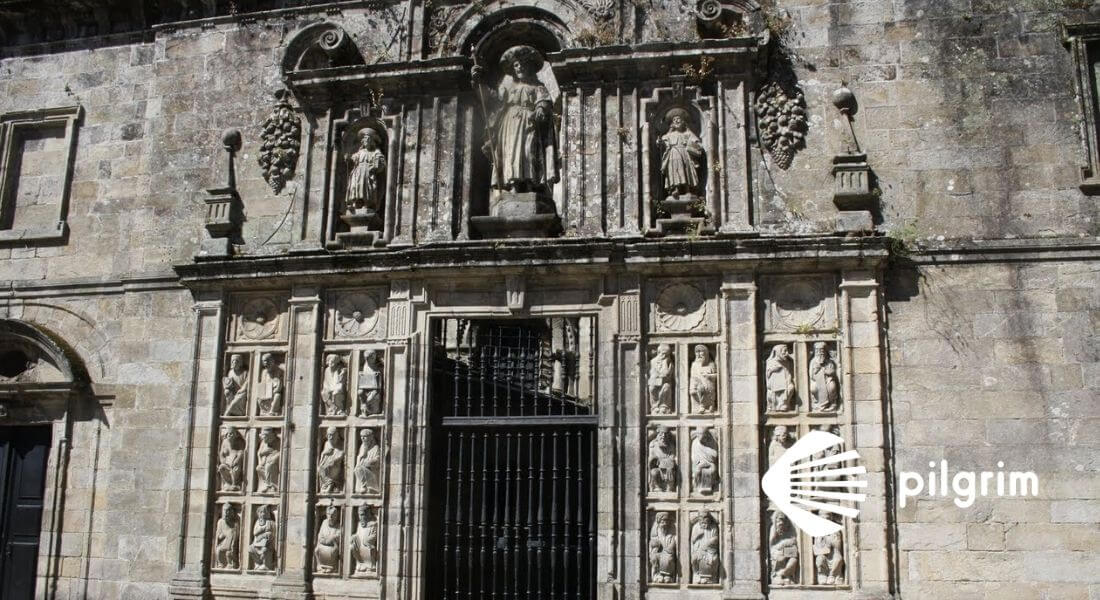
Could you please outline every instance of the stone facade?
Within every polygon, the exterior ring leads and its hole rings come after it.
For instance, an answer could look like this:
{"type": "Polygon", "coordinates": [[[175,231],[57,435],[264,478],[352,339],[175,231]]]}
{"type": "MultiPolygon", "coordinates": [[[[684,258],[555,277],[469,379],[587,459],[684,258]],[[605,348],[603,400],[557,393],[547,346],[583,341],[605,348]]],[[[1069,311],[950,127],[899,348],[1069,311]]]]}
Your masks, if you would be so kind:
{"type": "Polygon", "coordinates": [[[50,425],[35,598],[424,598],[435,575],[433,457],[440,439],[433,384],[436,326],[446,320],[579,321],[585,334],[583,393],[595,413],[594,594],[596,598],[1100,598],[1100,487],[1096,398],[1100,390],[1100,209],[1095,194],[1097,15],[1074,2],[869,2],[708,0],[689,6],[585,0],[473,2],[180,2],[131,2],[65,11],[13,1],[0,10],[0,274],[1,426],[50,425]],[[784,450],[814,430],[838,434],[867,468],[867,498],[835,534],[814,538],[793,528],[761,493],[761,476],[784,450]],[[956,469],[1035,471],[1042,485],[1036,497],[980,498],[969,508],[922,494],[900,507],[896,475],[942,460],[956,469]]]}

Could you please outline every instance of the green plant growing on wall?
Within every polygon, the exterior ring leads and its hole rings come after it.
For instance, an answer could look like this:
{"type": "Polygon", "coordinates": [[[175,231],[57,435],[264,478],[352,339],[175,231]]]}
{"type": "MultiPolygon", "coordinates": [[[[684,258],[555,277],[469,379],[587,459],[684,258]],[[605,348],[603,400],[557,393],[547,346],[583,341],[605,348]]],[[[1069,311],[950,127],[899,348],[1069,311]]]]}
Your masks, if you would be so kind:
{"type": "Polygon", "coordinates": [[[916,220],[913,219],[900,226],[891,229],[886,233],[889,240],[890,255],[900,258],[907,258],[912,254],[912,250],[918,237],[919,231],[916,225],[916,220]]]}

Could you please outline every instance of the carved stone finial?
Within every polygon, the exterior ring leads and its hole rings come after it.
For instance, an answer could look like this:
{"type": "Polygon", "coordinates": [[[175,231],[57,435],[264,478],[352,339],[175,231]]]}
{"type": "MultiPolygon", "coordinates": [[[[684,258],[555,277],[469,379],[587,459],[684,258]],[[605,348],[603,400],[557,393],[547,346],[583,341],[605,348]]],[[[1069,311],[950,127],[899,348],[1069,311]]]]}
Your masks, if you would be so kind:
{"type": "Polygon", "coordinates": [[[204,199],[207,206],[205,225],[208,236],[201,244],[199,256],[230,256],[232,249],[232,239],[240,236],[240,225],[243,220],[243,208],[236,188],[235,165],[235,155],[242,147],[241,133],[235,129],[227,129],[222,136],[222,144],[228,155],[227,184],[223,187],[207,189],[208,197],[204,199]]]}

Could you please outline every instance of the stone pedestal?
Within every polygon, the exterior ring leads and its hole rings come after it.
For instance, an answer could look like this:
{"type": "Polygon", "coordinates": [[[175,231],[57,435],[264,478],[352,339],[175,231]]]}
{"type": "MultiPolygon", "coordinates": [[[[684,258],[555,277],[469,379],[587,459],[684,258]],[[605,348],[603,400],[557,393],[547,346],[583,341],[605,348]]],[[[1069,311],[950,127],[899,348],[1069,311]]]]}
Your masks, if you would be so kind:
{"type": "Polygon", "coordinates": [[[202,240],[198,256],[205,257],[226,257],[232,254],[232,238],[239,235],[240,225],[243,219],[243,210],[239,194],[233,186],[223,188],[212,188],[207,190],[208,197],[204,199],[207,206],[207,213],[204,225],[208,235],[202,240]]]}
{"type": "Polygon", "coordinates": [[[490,201],[490,216],[476,216],[470,218],[471,227],[485,238],[539,238],[550,237],[560,230],[560,221],[552,199],[536,192],[519,192],[495,191],[490,201]]]}
{"type": "Polygon", "coordinates": [[[342,215],[340,219],[349,226],[350,230],[346,232],[336,233],[336,239],[341,247],[367,247],[384,245],[382,238],[382,228],[383,222],[381,214],[377,211],[366,209],[355,213],[342,215]]]}
{"type": "Polygon", "coordinates": [[[694,194],[682,194],[678,196],[666,198],[661,202],[661,206],[669,213],[670,217],[657,219],[657,231],[659,235],[694,235],[708,233],[713,233],[713,229],[707,227],[707,220],[703,217],[693,216],[703,211],[704,201],[701,197],[694,194]]]}
{"type": "Polygon", "coordinates": [[[855,233],[872,232],[874,228],[871,212],[875,202],[875,194],[871,188],[871,172],[866,160],[866,155],[861,153],[835,155],[833,162],[833,172],[835,181],[833,201],[840,211],[835,221],[835,230],[839,232],[855,233]]]}

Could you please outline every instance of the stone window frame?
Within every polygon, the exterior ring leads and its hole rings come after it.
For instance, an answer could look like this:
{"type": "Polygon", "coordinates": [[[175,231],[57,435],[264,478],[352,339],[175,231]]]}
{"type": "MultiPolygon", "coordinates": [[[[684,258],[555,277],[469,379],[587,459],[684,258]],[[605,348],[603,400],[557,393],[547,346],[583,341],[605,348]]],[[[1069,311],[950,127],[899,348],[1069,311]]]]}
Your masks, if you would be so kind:
{"type": "Polygon", "coordinates": [[[67,151],[55,227],[20,228],[18,223],[12,223],[13,227],[9,229],[0,229],[0,244],[15,242],[23,244],[57,242],[65,243],[69,229],[67,224],[68,204],[74,168],[78,129],[83,119],[83,107],[72,106],[9,112],[0,115],[0,201],[0,216],[7,216],[15,210],[15,199],[12,193],[18,174],[15,169],[17,157],[21,155],[17,143],[25,131],[42,130],[64,126],[64,141],[67,151]]]}
{"type": "Polygon", "coordinates": [[[1091,22],[1063,26],[1063,41],[1069,48],[1073,57],[1075,69],[1075,89],[1080,111],[1080,136],[1087,163],[1080,166],[1081,180],[1079,187],[1081,191],[1089,195],[1100,194],[1100,130],[1097,125],[1100,120],[1100,94],[1097,89],[1097,85],[1100,81],[1100,75],[1094,71],[1100,67],[1100,22],[1091,22]]]}

